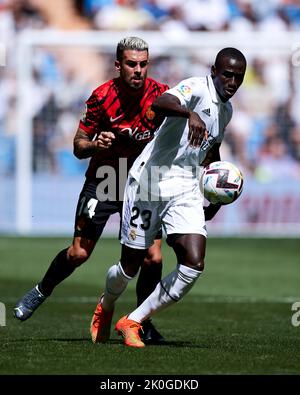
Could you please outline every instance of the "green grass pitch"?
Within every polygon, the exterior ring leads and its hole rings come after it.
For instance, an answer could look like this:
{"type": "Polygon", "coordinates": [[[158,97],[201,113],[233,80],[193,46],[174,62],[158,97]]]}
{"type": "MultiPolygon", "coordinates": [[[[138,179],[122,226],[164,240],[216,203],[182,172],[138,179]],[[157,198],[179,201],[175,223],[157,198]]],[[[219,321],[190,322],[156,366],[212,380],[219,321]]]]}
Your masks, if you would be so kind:
{"type": "MultiPolygon", "coordinates": [[[[132,349],[124,347],[119,337],[112,330],[111,339],[107,344],[92,344],[89,333],[89,324],[99,295],[103,289],[106,271],[111,264],[118,261],[120,248],[118,240],[106,239],[100,240],[91,258],[63,283],[58,286],[51,297],[36,312],[28,321],[21,323],[13,318],[12,314],[15,301],[39,281],[55,254],[69,244],[69,240],[60,238],[9,238],[1,237],[0,242],[0,301],[6,305],[6,326],[0,326],[0,375],[24,374],[41,375],[55,374],[76,375],[214,375],[218,374],[295,375],[300,374],[300,326],[292,326],[292,304],[300,300],[299,276],[300,272],[300,244],[298,239],[210,238],[207,245],[206,269],[191,292],[180,302],[155,316],[153,321],[168,341],[164,346],[149,346],[144,349],[132,349]]],[[[113,322],[135,307],[135,279],[129,286],[118,302],[113,322]]],[[[163,243],[164,275],[174,268],[175,262],[173,251],[163,243]]]]}

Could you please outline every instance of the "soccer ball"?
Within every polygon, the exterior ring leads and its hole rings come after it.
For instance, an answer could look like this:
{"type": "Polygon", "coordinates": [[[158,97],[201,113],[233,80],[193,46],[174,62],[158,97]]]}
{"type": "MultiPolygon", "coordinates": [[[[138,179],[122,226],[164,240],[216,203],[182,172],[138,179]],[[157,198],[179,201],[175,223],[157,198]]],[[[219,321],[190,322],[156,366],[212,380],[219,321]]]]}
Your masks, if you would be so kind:
{"type": "Polygon", "coordinates": [[[215,204],[219,204],[224,205],[229,204],[233,202],[241,195],[243,187],[243,176],[240,170],[233,164],[227,161],[217,161],[212,163],[205,167],[203,175],[201,180],[202,182],[203,192],[205,197],[210,203],[215,204]]]}

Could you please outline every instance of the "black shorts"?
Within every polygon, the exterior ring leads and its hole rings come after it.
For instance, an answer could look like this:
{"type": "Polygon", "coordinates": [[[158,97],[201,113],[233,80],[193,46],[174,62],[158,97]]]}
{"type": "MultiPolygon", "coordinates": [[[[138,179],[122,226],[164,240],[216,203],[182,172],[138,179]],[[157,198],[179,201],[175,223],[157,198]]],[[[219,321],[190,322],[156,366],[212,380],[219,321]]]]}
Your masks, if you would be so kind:
{"type": "MultiPolygon", "coordinates": [[[[91,240],[98,241],[110,216],[118,212],[120,216],[120,226],[121,224],[122,209],[123,201],[99,201],[97,198],[96,191],[99,181],[100,180],[87,180],[84,185],[79,197],[76,210],[75,220],[74,237],[82,237],[91,240]]],[[[162,232],[160,229],[155,239],[162,239],[162,232]]],[[[119,228],[119,239],[120,237],[120,231],[121,225],[119,228]]]]}

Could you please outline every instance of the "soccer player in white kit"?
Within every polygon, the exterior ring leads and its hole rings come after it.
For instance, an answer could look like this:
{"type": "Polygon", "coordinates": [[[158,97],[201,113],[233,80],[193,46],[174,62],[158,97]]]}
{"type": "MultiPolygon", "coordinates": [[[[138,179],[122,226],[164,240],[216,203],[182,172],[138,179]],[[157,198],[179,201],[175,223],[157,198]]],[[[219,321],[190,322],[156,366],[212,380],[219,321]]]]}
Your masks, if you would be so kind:
{"type": "MultiPolygon", "coordinates": [[[[211,75],[202,78],[194,77],[185,80],[166,92],[153,103],[152,110],[167,117],[156,133],[154,138],[144,149],[130,170],[124,196],[121,236],[122,250],[119,264],[113,265],[108,271],[105,290],[101,302],[104,311],[112,311],[116,300],[126,288],[127,284],[137,273],[143,261],[147,248],[152,245],[157,232],[162,224],[167,236],[167,242],[173,248],[177,258],[177,268],[162,279],[150,296],[135,310],[118,321],[115,328],[123,338],[126,345],[134,347],[145,347],[140,337],[143,321],[155,313],[180,300],[192,287],[203,271],[207,235],[205,221],[213,218],[220,206],[210,204],[207,208],[203,207],[204,199],[199,182],[203,166],[220,159],[219,148],[223,138],[225,129],[232,117],[232,107],[229,101],[242,83],[246,69],[246,59],[240,51],[234,48],[224,48],[217,55],[214,64],[211,68],[211,75]]],[[[109,331],[111,323],[103,317],[103,330],[109,331]]]]}

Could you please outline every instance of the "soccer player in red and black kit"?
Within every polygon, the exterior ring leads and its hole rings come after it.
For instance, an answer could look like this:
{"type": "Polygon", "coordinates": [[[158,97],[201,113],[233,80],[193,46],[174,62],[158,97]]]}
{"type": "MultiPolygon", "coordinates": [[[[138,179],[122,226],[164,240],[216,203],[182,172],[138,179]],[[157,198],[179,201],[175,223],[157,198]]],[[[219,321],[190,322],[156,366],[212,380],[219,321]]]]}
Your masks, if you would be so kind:
{"type": "MultiPolygon", "coordinates": [[[[89,258],[110,216],[115,213],[122,213],[122,192],[123,180],[119,180],[119,162],[122,157],[122,173],[125,160],[128,171],[135,159],[150,140],[163,119],[158,117],[151,109],[151,103],[169,87],[147,77],[149,56],[147,43],[138,37],[127,37],[119,42],[117,48],[115,66],[120,76],[107,82],[95,89],[86,103],[86,110],[74,138],[74,155],[80,159],[91,157],[86,174],[86,180],[79,197],[76,213],[74,236],[72,245],[58,253],[50,265],[43,279],[17,302],[14,311],[15,317],[22,321],[27,320],[52,292],[55,287],[66,278],[79,266],[89,258]],[[102,177],[107,169],[114,171],[116,176],[116,185],[107,185],[108,189],[115,192],[108,195],[105,201],[100,190],[109,178],[102,177]]],[[[155,242],[149,249],[138,279],[136,289],[138,306],[151,294],[161,277],[162,268],[161,247],[161,235],[157,235],[155,242]]],[[[104,342],[109,339],[110,327],[113,313],[108,306],[103,306],[100,298],[90,328],[93,342],[104,342]]],[[[164,340],[150,321],[143,325],[143,340],[149,343],[157,343],[164,340]]],[[[120,264],[115,266],[118,277],[126,276],[120,264]]]]}

